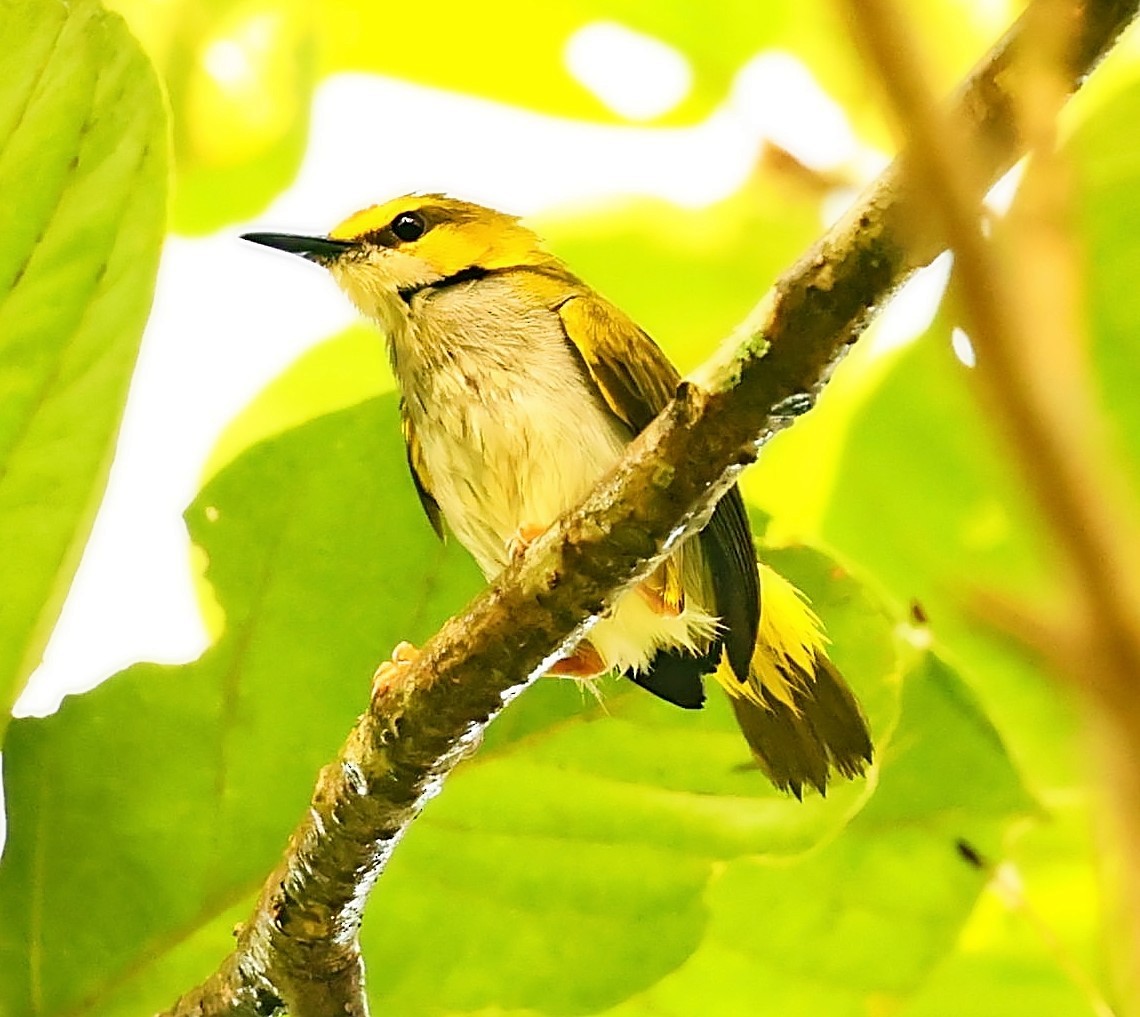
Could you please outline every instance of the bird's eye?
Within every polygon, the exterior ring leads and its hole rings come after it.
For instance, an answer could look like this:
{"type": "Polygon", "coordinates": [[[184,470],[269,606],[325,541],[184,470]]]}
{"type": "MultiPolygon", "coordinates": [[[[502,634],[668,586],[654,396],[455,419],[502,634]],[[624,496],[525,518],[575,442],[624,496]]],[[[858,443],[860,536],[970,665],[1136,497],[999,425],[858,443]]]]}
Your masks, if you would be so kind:
{"type": "Polygon", "coordinates": [[[404,212],[396,216],[391,223],[391,230],[400,241],[410,242],[418,239],[426,232],[426,224],[422,216],[415,212],[404,212]]]}

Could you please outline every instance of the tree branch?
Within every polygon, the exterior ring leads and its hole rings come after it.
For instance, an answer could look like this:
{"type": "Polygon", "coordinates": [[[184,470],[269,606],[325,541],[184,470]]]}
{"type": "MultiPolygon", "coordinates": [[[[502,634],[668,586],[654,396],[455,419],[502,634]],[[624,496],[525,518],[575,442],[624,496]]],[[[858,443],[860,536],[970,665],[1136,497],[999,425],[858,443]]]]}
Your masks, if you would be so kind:
{"type": "MultiPolygon", "coordinates": [[[[904,155],[893,164],[844,218],[783,276],[711,363],[681,385],[675,398],[585,502],[534,542],[523,559],[425,645],[420,658],[395,681],[381,685],[335,761],[321,770],[309,812],[291,836],[284,858],[265,883],[252,916],[240,931],[234,951],[212,976],[173,1006],[171,1015],[265,1014],[282,1004],[296,1017],[367,1013],[356,936],[364,903],[402,834],[456,763],[476,746],[486,725],[562,651],[570,648],[609,601],[646,574],[682,539],[702,527],[718,498],[769,437],[801,413],[802,396],[816,394],[845,349],[905,278],[944,247],[939,230],[915,199],[914,177],[904,155]]],[[[954,112],[981,154],[979,173],[994,181],[1022,153],[1008,75],[1024,42],[1024,25],[1019,21],[963,85],[954,112]]],[[[1065,0],[1075,43],[1067,69],[1068,91],[1077,87],[1135,14],[1139,0],[1065,0]]]]}

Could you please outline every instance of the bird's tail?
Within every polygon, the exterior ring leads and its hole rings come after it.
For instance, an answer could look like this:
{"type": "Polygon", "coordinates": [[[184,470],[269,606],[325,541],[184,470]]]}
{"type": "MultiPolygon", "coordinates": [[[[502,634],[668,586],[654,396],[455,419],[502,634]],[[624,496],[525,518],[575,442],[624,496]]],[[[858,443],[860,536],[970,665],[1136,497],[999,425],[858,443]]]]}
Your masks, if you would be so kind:
{"type": "Polygon", "coordinates": [[[862,774],[874,755],[869,730],[854,695],[826,653],[826,641],[820,621],[798,590],[772,569],[760,565],[762,611],[758,641],[747,682],[740,682],[724,662],[716,672],[716,678],[728,693],[740,727],[760,767],[777,787],[801,797],[806,784],[824,793],[832,770],[847,779],[862,774]]]}

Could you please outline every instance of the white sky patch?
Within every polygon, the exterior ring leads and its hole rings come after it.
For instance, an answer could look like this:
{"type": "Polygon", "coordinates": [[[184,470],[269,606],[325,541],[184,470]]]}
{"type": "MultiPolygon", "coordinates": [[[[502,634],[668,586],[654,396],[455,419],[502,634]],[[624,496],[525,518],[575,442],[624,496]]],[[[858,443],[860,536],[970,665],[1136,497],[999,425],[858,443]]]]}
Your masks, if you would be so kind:
{"type": "Polygon", "coordinates": [[[951,331],[951,344],[954,354],[961,363],[968,368],[974,368],[976,364],[976,353],[968,334],[961,328],[956,326],[951,331]]]}
{"type": "Polygon", "coordinates": [[[831,169],[852,162],[858,154],[858,145],[843,109],[827,95],[804,64],[789,53],[773,50],[759,54],[743,66],[734,79],[729,102],[731,109],[745,121],[752,130],[788,151],[807,166],[817,170],[831,169]]]}
{"type": "Polygon", "coordinates": [[[257,221],[259,229],[300,230],[323,232],[352,211],[402,193],[441,191],[528,216],[553,207],[635,194],[659,198],[690,208],[703,207],[732,195],[751,174],[760,141],[734,118],[718,110],[694,126],[669,128],[597,124],[548,116],[485,100],[372,75],[348,74],[328,78],[316,95],[310,144],[297,181],[257,221]],[[362,129],[360,110],[382,110],[383,127],[362,129]]]}
{"type": "Polygon", "coordinates": [[[564,61],[571,75],[616,113],[634,121],[649,120],[666,114],[682,102],[691,91],[693,76],[692,67],[683,53],[666,43],[615,22],[597,21],[586,25],[572,34],[565,46],[564,61]]]}
{"type": "Polygon", "coordinates": [[[1015,198],[1024,175],[1028,160],[1023,158],[1016,163],[989,189],[984,198],[984,206],[994,215],[1003,216],[1007,213],[1015,198]]]}
{"type": "Polygon", "coordinates": [[[946,289],[952,265],[952,257],[949,252],[944,252],[929,265],[915,273],[894,296],[882,311],[869,336],[872,355],[879,356],[904,346],[920,336],[930,327],[946,289]]]}

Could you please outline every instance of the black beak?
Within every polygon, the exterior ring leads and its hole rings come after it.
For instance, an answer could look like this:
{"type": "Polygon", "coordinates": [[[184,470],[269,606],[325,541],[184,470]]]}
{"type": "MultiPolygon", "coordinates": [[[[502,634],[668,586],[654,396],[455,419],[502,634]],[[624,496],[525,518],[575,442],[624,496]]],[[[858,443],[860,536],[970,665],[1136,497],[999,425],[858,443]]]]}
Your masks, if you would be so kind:
{"type": "Polygon", "coordinates": [[[347,251],[357,247],[356,242],[325,237],[316,237],[277,233],[247,233],[241,237],[247,241],[299,255],[309,260],[321,263],[327,263],[335,260],[347,251]]]}

